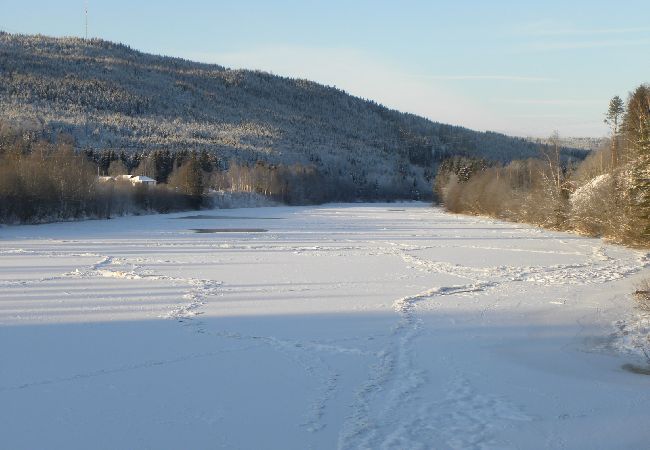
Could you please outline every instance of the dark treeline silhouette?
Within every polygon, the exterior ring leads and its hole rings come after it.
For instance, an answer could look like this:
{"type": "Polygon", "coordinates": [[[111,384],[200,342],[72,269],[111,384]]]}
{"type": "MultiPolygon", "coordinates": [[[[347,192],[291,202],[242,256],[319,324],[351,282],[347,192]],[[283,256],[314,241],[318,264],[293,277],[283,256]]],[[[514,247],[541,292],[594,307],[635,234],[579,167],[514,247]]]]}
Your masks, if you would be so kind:
{"type": "Polygon", "coordinates": [[[488,163],[474,158],[452,158],[441,164],[434,189],[447,209],[454,212],[487,215],[508,220],[526,222],[561,230],[571,230],[595,236],[602,236],[612,241],[638,246],[650,246],[650,86],[642,85],[628,95],[627,104],[618,97],[612,98],[605,120],[611,127],[610,142],[578,164],[562,157],[557,135],[550,139],[551,146],[540,147],[539,158],[515,161],[505,165],[488,163]]]}

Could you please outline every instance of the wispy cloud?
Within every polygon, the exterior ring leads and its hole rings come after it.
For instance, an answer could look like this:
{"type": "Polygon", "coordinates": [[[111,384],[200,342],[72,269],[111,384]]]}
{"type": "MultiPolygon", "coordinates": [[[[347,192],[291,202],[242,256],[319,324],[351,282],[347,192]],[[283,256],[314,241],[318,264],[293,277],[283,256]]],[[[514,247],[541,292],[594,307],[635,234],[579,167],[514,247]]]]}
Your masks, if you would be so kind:
{"type": "Polygon", "coordinates": [[[628,28],[603,28],[599,29],[595,28],[566,28],[544,29],[535,30],[529,33],[537,36],[571,36],[610,35],[633,34],[650,33],[650,27],[632,27],[628,28]]]}
{"type": "Polygon", "coordinates": [[[499,81],[522,82],[557,82],[558,80],[554,78],[530,76],[508,75],[414,75],[413,77],[436,80],[465,81],[499,81]]]}
{"type": "Polygon", "coordinates": [[[593,99],[493,99],[494,102],[511,104],[526,105],[538,105],[561,106],[587,106],[607,104],[608,100],[604,99],[599,100],[593,99]]]}
{"type": "Polygon", "coordinates": [[[614,35],[637,34],[650,33],[650,26],[614,27],[603,27],[597,28],[580,26],[571,22],[552,20],[543,20],[519,25],[514,28],[515,34],[541,37],[545,36],[549,37],[560,36],[591,36],[614,35]]]}
{"type": "Polygon", "coordinates": [[[503,125],[495,115],[482,107],[476,99],[470,98],[460,89],[451,88],[426,77],[415,77],[406,70],[397,65],[353,48],[339,48],[286,45],[271,45],[251,48],[235,52],[213,53],[195,53],[180,55],[184,57],[223,65],[234,68],[260,69],[281,75],[308,79],[328,85],[333,85],[357,96],[375,100],[389,107],[422,115],[433,120],[461,125],[481,129],[492,129],[503,125]]]}
{"type": "Polygon", "coordinates": [[[645,46],[650,45],[650,26],[610,27],[584,27],[571,22],[544,20],[518,25],[512,30],[517,37],[524,38],[518,49],[528,51],[550,51],[621,47],[645,46]]]}
{"type": "Polygon", "coordinates": [[[574,120],[579,118],[579,116],[575,114],[513,114],[506,117],[513,119],[570,119],[574,120]]]}
{"type": "Polygon", "coordinates": [[[558,50],[584,49],[595,48],[618,47],[643,46],[650,45],[650,38],[646,38],[644,39],[619,39],[601,40],[579,41],[562,41],[540,42],[533,42],[528,47],[533,50],[541,51],[558,50]]]}
{"type": "MultiPolygon", "coordinates": [[[[387,106],[425,116],[437,121],[466,126],[474,129],[499,131],[515,135],[549,134],[556,129],[567,135],[599,135],[604,133],[601,119],[594,119],[590,126],[573,126],[571,118],[551,117],[555,115],[573,115],[580,118],[593,105],[599,110],[608,103],[608,99],[598,100],[562,99],[559,95],[550,99],[516,98],[516,88],[508,86],[507,94],[492,94],[496,99],[490,99],[490,89],[482,89],[483,95],[472,95],[465,84],[480,81],[500,80],[527,89],[529,83],[546,83],[556,79],[522,74],[484,73],[415,75],[407,69],[393,62],[353,48],[341,48],[286,45],[270,45],[248,48],[232,52],[206,53],[190,52],[176,56],[238,68],[260,69],[286,76],[304,78],[341,88],[354,95],[375,100],[387,106]],[[445,80],[460,80],[456,84],[445,80]]],[[[495,88],[500,87],[495,81],[495,88]]]]}

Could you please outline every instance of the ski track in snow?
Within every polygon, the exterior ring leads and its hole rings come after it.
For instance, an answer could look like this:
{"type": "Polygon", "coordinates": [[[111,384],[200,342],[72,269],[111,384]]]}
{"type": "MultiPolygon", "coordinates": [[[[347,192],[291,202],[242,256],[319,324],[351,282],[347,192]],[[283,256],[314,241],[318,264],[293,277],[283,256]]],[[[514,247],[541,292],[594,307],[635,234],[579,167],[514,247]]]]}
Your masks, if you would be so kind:
{"type": "MultiPolygon", "coordinates": [[[[379,448],[386,449],[396,448],[423,449],[429,448],[434,437],[442,438],[451,448],[482,448],[473,444],[487,442],[488,431],[495,418],[501,418],[495,407],[508,413],[501,414],[505,420],[510,417],[529,419],[522,413],[508,405],[507,401],[499,399],[488,401],[479,396],[471,396],[472,388],[468,381],[464,381],[462,389],[450,390],[449,396],[444,404],[422,408],[418,411],[398,412],[400,407],[407,407],[421,385],[426,382],[425,373],[416,366],[412,346],[421,329],[421,322],[416,313],[416,305],[421,302],[431,302],[442,296],[471,296],[485,292],[499,284],[495,282],[488,281],[464,285],[435,287],[415,295],[400,298],[393,303],[393,308],[400,318],[393,330],[389,345],[378,353],[379,362],[371,369],[371,375],[356,395],[355,412],[345,426],[339,440],[339,448],[346,449],[360,448],[367,449],[379,448]],[[441,427],[447,426],[443,419],[450,417],[458,427],[439,437],[441,427]],[[379,408],[371,408],[373,402],[381,403],[379,408]],[[459,430],[466,438],[457,436],[459,430]],[[379,414],[370,413],[379,409],[379,414]]],[[[471,268],[446,264],[429,263],[413,257],[402,250],[392,251],[397,245],[389,243],[385,250],[402,258],[410,267],[431,272],[440,272],[467,278],[469,274],[476,274],[471,268]]]]}
{"type": "MultiPolygon", "coordinates": [[[[177,304],[160,317],[175,320],[190,331],[209,338],[240,341],[250,348],[262,345],[286,356],[317,383],[300,426],[315,434],[326,426],[325,416],[328,403],[337,391],[341,375],[327,362],[327,355],[344,354],[375,358],[375,363],[368,369],[367,378],[356,390],[339,436],[338,447],[342,449],[426,449],[437,441],[450,448],[493,448],[502,445],[493,439],[494,432],[510,424],[534,419],[506,398],[479,392],[458,368],[444,389],[446,396],[432,403],[417,402],[418,389],[427,382],[427,373],[418,363],[414,348],[423,327],[418,311],[434,308],[449,297],[474,299],[515,283],[559,285],[605,283],[629,276],[650,265],[647,254],[637,252],[637,258],[622,259],[609,256],[606,246],[586,244],[572,251],[504,249],[487,245],[421,245],[398,243],[387,240],[368,241],[368,245],[344,245],[334,241],[317,245],[270,244],[229,242],[216,244],[196,241],[155,242],[150,245],[157,248],[193,248],[208,251],[219,249],[255,251],[288,251],[298,255],[323,255],[344,256],[351,251],[368,257],[389,255],[401,260],[409,270],[433,274],[444,274],[467,280],[466,284],[432,287],[419,293],[398,298],[393,303],[396,322],[393,328],[375,337],[386,343],[376,354],[355,345],[344,345],[336,341],[313,341],[282,339],[275,337],[214,330],[201,321],[201,308],[231,289],[220,281],[163,275],[147,268],[148,264],[174,263],[174,259],[151,257],[118,257],[89,252],[41,251],[18,248],[0,250],[0,255],[27,255],[51,257],[97,257],[96,263],[57,276],[22,280],[0,280],[0,286],[25,286],[67,278],[108,278],[161,281],[187,288],[177,304]],[[476,267],[424,258],[415,253],[436,248],[455,248],[584,256],[584,262],[546,266],[524,266],[508,265],[476,267]]],[[[195,358],[213,357],[223,351],[190,354],[169,360],[159,360],[77,374],[70,377],[37,381],[21,385],[0,387],[0,391],[20,389],[181,362],[195,358]]],[[[629,318],[616,324],[620,336],[621,349],[643,346],[629,329],[640,325],[647,332],[650,322],[646,317],[642,323],[629,318]]],[[[506,231],[535,234],[536,230],[514,228],[506,231]]],[[[78,243],[102,247],[103,241],[78,243]]],[[[287,288],[292,292],[306,290],[287,288]]],[[[269,292],[259,288],[258,294],[269,292]]],[[[284,292],[279,287],[273,293],[284,292]]]]}
{"type": "MultiPolygon", "coordinates": [[[[484,268],[477,268],[441,261],[431,261],[410,254],[429,247],[390,243],[374,242],[384,254],[398,255],[411,269],[433,273],[441,273],[471,280],[469,284],[434,287],[421,293],[396,300],[392,306],[400,318],[392,333],[392,338],[388,346],[378,353],[378,362],[371,369],[369,378],[356,394],[354,412],[345,425],[339,440],[339,448],[430,449],[431,443],[442,440],[448,448],[499,448],[492,438],[492,431],[510,421],[529,421],[533,419],[506,399],[477,393],[467,379],[459,373],[448,389],[445,400],[421,408],[417,411],[399,411],[400,406],[408,405],[414,398],[418,388],[426,382],[424,371],[417,367],[412,345],[420,332],[421,324],[417,316],[418,303],[432,303],[444,296],[477,296],[503,285],[520,282],[552,284],[581,284],[604,283],[629,276],[650,265],[647,254],[638,254],[637,260],[622,262],[608,256],[603,245],[593,247],[585,263],[534,267],[499,266],[484,268]],[[381,403],[380,408],[372,408],[373,403],[381,403]],[[380,409],[378,414],[371,412],[380,409]]],[[[639,340],[647,339],[647,333],[637,332],[625,348],[640,347],[639,340]]],[[[647,331],[647,322],[636,321],[619,323],[619,328],[634,327],[647,331]]],[[[581,255],[579,251],[564,253],[581,255]]]]}
{"type": "MultiPolygon", "coordinates": [[[[159,317],[166,319],[173,319],[184,325],[190,331],[212,337],[248,342],[255,346],[264,345],[285,355],[300,367],[310,378],[319,380],[319,387],[314,394],[312,402],[307,408],[304,420],[300,425],[310,432],[316,432],[325,426],[322,420],[328,401],[336,390],[339,374],[330,367],[319,354],[341,354],[366,355],[365,351],[357,348],[340,346],[334,343],[312,342],[279,339],[272,336],[247,335],[234,333],[209,331],[198,318],[201,314],[200,308],[210,299],[219,295],[223,284],[218,281],[189,278],[174,277],[158,274],[143,268],[151,260],[147,258],[120,258],[92,253],[40,252],[16,249],[1,251],[6,254],[27,254],[50,257],[91,257],[100,258],[97,262],[86,268],[78,268],[59,276],[14,282],[4,282],[5,285],[24,285],[68,278],[87,278],[100,277],[127,280],[138,280],[167,281],[174,285],[183,284],[190,288],[182,297],[183,301],[159,317]],[[139,264],[129,263],[136,260],[139,264]]],[[[101,369],[88,373],[82,373],[62,378],[42,380],[16,386],[0,387],[0,392],[5,391],[73,381],[87,378],[187,361],[191,359],[213,357],[225,351],[189,355],[169,360],[150,361],[122,367],[101,369]]],[[[286,247],[296,252],[321,251],[321,246],[312,247],[286,247]]],[[[265,248],[260,246],[243,245],[240,249],[265,248]]],[[[258,290],[262,293],[269,291],[258,290]]],[[[292,292],[296,289],[287,289],[292,292]]]]}
{"type": "Polygon", "coordinates": [[[54,378],[35,381],[12,386],[0,386],[0,392],[25,389],[34,387],[54,384],[71,382],[84,379],[98,377],[118,373],[144,369],[185,362],[194,359],[209,358],[217,356],[221,354],[243,350],[240,348],[235,350],[219,350],[212,352],[199,353],[184,355],[176,358],[151,360],[136,364],[132,364],[111,368],[104,368],[89,372],[78,373],[67,377],[54,378]]]}
{"type": "MultiPolygon", "coordinates": [[[[174,285],[185,284],[190,289],[182,297],[183,301],[160,317],[179,320],[187,319],[201,313],[197,310],[211,297],[218,295],[218,290],[222,283],[218,281],[189,278],[173,277],[165,275],[156,274],[149,270],[143,270],[141,266],[134,264],[129,264],[127,259],[122,259],[111,256],[101,256],[101,259],[87,269],[78,268],[58,278],[69,277],[90,278],[95,277],[114,278],[126,280],[140,280],[167,281],[174,285]]],[[[147,261],[144,259],[139,257],[139,261],[147,261]]]]}

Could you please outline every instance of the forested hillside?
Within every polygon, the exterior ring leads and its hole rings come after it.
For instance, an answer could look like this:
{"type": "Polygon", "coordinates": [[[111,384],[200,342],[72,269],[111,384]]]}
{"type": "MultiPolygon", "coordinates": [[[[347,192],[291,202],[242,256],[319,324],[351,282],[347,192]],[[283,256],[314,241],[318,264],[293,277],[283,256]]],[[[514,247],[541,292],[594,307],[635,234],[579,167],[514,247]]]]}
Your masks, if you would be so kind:
{"type": "Polygon", "coordinates": [[[326,180],[337,180],[371,196],[399,198],[427,195],[439,162],[451,155],[460,154],[504,162],[539,155],[539,144],[490,132],[476,132],[465,128],[441,124],[416,116],[388,109],[374,102],[355,97],[335,88],[323,86],[306,80],[285,78],[257,71],[231,70],[224,67],[141,53],[123,45],[100,40],[17,35],[0,32],[0,121],[4,126],[27,131],[53,142],[60,135],[71,135],[76,150],[109,150],[131,154],[156,151],[193,151],[210,153],[223,170],[233,161],[244,166],[259,162],[310,167],[326,180]]]}

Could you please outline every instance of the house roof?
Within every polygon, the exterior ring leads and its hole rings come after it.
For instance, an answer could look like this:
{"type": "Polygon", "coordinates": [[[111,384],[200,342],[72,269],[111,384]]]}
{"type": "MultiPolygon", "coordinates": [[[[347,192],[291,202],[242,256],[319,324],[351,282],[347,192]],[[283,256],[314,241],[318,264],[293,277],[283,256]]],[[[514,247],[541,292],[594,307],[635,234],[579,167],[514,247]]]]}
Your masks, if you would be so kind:
{"type": "Polygon", "coordinates": [[[149,177],[145,176],[131,176],[131,178],[129,179],[141,182],[155,182],[155,180],[149,177]]]}
{"type": "Polygon", "coordinates": [[[139,176],[133,175],[123,174],[125,175],[118,175],[113,177],[109,176],[101,176],[97,178],[101,181],[122,180],[127,180],[133,183],[156,183],[155,179],[145,176],[137,175],[139,176]]]}

